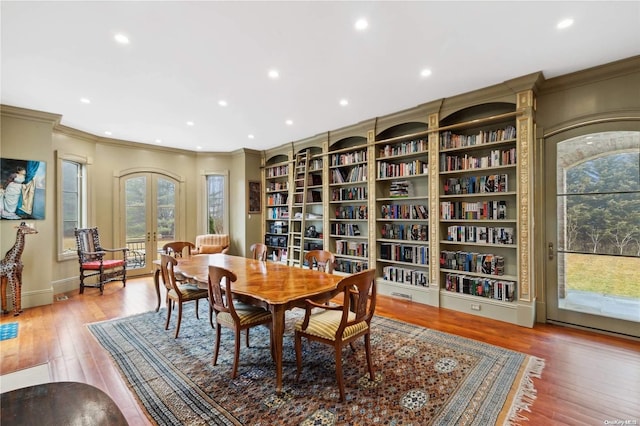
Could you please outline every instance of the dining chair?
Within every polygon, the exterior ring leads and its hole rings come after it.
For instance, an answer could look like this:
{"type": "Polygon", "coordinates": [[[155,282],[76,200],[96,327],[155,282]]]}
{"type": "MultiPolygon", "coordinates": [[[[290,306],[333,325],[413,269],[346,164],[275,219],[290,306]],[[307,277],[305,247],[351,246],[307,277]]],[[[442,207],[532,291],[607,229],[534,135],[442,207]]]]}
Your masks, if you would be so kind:
{"type": "Polygon", "coordinates": [[[185,255],[190,256],[195,249],[195,245],[193,243],[186,241],[173,241],[165,244],[162,248],[162,252],[177,258],[181,258],[185,256],[185,255]]]}
{"type": "MultiPolygon", "coordinates": [[[[209,266],[208,292],[210,305],[215,313],[216,323],[216,339],[213,360],[213,366],[217,365],[221,336],[221,326],[233,330],[235,337],[235,349],[232,373],[232,378],[236,378],[239,358],[240,344],[240,335],[242,330],[248,330],[253,327],[266,324],[271,330],[272,317],[271,313],[263,308],[257,307],[239,302],[230,297],[232,293],[231,284],[237,280],[236,275],[227,269],[215,266],[209,266]]],[[[270,348],[273,352],[273,344],[270,348]]],[[[247,347],[249,343],[247,338],[247,347]]]]}
{"type": "Polygon", "coordinates": [[[312,250],[304,254],[304,260],[308,265],[310,269],[314,269],[314,264],[316,269],[329,273],[333,273],[335,263],[336,259],[334,254],[328,251],[324,250],[312,250]]]}
{"type": "Polygon", "coordinates": [[[370,324],[375,311],[376,297],[375,269],[371,269],[345,277],[339,282],[337,288],[338,294],[342,293],[342,305],[324,305],[309,299],[305,300],[305,318],[295,323],[295,346],[298,380],[301,373],[302,361],[302,337],[335,347],[336,376],[340,393],[340,401],[344,401],[345,395],[342,366],[342,348],[348,344],[353,348],[352,342],[363,336],[370,380],[374,380],[374,371],[371,357],[370,324]]]}
{"type": "Polygon", "coordinates": [[[252,253],[252,258],[256,260],[260,260],[265,261],[267,260],[267,247],[265,244],[261,243],[255,243],[250,246],[250,249],[252,253]]]}
{"type": "Polygon", "coordinates": [[[74,233],[76,241],[78,258],[80,267],[80,286],[79,293],[83,294],[85,287],[94,287],[100,289],[100,294],[103,294],[105,284],[114,281],[122,281],[124,287],[126,286],[127,256],[129,249],[125,247],[119,248],[104,248],[100,243],[98,228],[95,227],[91,228],[75,228],[74,233]],[[96,276],[97,280],[95,284],[86,284],[84,279],[96,276]],[[110,259],[108,254],[112,254],[115,257],[110,259]]]}
{"type": "Polygon", "coordinates": [[[178,304],[178,315],[175,336],[176,339],[179,334],[182,316],[182,304],[190,301],[195,301],[196,318],[199,319],[198,308],[200,299],[207,299],[208,295],[207,289],[201,289],[192,284],[181,284],[176,280],[175,273],[175,267],[178,263],[177,259],[172,256],[165,254],[161,254],[161,272],[163,281],[167,289],[167,296],[166,300],[167,312],[167,318],[164,330],[168,331],[174,302],[178,304]]]}

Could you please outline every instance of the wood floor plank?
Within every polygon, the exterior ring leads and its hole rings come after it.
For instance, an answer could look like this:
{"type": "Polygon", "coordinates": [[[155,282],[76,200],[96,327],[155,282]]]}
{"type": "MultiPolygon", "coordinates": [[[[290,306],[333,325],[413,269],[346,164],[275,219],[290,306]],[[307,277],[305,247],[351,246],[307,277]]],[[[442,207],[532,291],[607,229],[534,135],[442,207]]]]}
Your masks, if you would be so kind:
{"type": "MultiPolygon", "coordinates": [[[[531,407],[531,413],[524,413],[532,426],[551,424],[558,425],[602,425],[605,421],[626,420],[640,422],[640,345],[638,341],[548,324],[536,324],[532,330],[506,323],[400,300],[379,296],[375,314],[473,339],[536,356],[547,360],[541,379],[533,380],[537,391],[537,398],[531,407]]],[[[146,312],[155,308],[156,298],[151,277],[129,279],[126,288],[117,282],[107,286],[102,297],[97,289],[86,289],[84,296],[75,291],[67,293],[68,300],[56,301],[51,305],[27,309],[20,316],[2,315],[0,323],[16,321],[20,323],[18,338],[0,342],[0,375],[48,362],[52,378],[56,381],[69,380],[89,383],[103,390],[114,399],[132,426],[146,426],[151,424],[107,354],[87,329],[86,324],[146,312]]]]}

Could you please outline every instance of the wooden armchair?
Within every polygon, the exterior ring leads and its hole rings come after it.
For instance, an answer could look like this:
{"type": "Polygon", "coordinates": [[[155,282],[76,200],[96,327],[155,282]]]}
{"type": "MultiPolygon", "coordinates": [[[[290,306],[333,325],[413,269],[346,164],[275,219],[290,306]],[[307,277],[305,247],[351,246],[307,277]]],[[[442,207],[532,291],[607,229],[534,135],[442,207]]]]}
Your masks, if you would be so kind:
{"type": "Polygon", "coordinates": [[[205,234],[196,236],[194,254],[203,254],[228,253],[230,244],[230,239],[228,234],[205,234]]]}
{"type": "Polygon", "coordinates": [[[193,243],[186,241],[176,241],[174,242],[166,243],[162,248],[163,253],[174,256],[173,257],[180,258],[184,257],[186,251],[187,256],[190,256],[195,249],[195,245],[193,243]]]}
{"type": "Polygon", "coordinates": [[[252,258],[258,260],[266,261],[267,259],[267,247],[265,244],[261,243],[255,243],[251,245],[250,249],[252,253],[252,258]]]}
{"type": "Polygon", "coordinates": [[[305,318],[295,324],[295,345],[297,368],[297,377],[300,377],[302,362],[302,337],[333,346],[335,350],[336,376],[340,393],[340,401],[344,401],[345,395],[342,368],[342,350],[345,345],[350,344],[360,337],[364,337],[366,356],[370,380],[374,380],[374,375],[370,343],[370,323],[375,311],[376,293],[375,270],[371,269],[347,277],[341,280],[337,288],[343,295],[343,305],[334,306],[324,305],[307,299],[305,309],[305,318]],[[313,308],[318,308],[321,310],[315,310],[311,313],[313,308]]]}
{"type": "Polygon", "coordinates": [[[216,338],[213,365],[217,365],[217,359],[219,350],[221,335],[221,327],[226,327],[234,331],[235,337],[235,350],[232,374],[232,378],[236,378],[239,357],[240,343],[240,334],[242,330],[247,330],[247,346],[249,345],[248,334],[250,328],[261,325],[265,325],[271,328],[272,318],[270,312],[262,308],[249,305],[236,301],[232,298],[231,283],[236,281],[237,277],[234,273],[224,268],[213,266],[209,266],[209,278],[208,282],[209,298],[210,305],[215,313],[216,323],[216,338]]]}
{"type": "Polygon", "coordinates": [[[125,247],[112,249],[102,247],[99,240],[99,235],[97,227],[89,228],[75,229],[75,235],[77,246],[78,258],[80,266],[80,294],[83,294],[85,287],[99,288],[102,296],[105,284],[114,281],[122,281],[124,286],[126,286],[127,253],[129,249],[125,247]],[[94,284],[86,284],[84,279],[96,276],[98,281],[94,284]],[[107,258],[107,253],[121,253],[121,258],[107,258]]]}
{"type": "Polygon", "coordinates": [[[314,264],[316,267],[316,269],[329,273],[333,273],[335,263],[336,259],[334,254],[328,251],[324,250],[311,250],[305,254],[304,258],[305,262],[307,262],[310,269],[314,269],[314,264]]]}
{"type": "Polygon", "coordinates": [[[166,254],[161,254],[161,272],[163,281],[167,289],[167,296],[166,300],[167,312],[167,318],[164,330],[168,330],[174,302],[178,304],[178,316],[175,334],[175,338],[178,338],[182,316],[182,306],[184,302],[195,301],[196,318],[199,319],[198,308],[200,299],[206,299],[208,296],[208,291],[205,289],[201,289],[194,285],[186,284],[180,284],[176,279],[174,269],[178,262],[174,257],[166,254]]]}

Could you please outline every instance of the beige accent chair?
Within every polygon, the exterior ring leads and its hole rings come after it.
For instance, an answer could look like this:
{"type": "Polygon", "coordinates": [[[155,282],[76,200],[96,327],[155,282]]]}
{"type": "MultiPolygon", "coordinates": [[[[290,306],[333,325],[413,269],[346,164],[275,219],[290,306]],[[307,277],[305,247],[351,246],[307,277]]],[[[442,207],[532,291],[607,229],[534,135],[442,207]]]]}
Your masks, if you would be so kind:
{"type": "Polygon", "coordinates": [[[196,236],[195,243],[195,250],[192,251],[193,254],[209,254],[222,253],[227,254],[230,246],[230,238],[228,234],[205,234],[196,236]]]}

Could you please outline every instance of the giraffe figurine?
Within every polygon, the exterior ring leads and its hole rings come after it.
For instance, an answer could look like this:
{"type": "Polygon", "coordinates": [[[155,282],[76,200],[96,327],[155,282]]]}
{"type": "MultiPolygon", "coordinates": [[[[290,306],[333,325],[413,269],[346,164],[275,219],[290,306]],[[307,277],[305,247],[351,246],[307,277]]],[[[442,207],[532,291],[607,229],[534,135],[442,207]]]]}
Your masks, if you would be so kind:
{"type": "Polygon", "coordinates": [[[30,234],[39,233],[36,229],[23,222],[16,228],[18,229],[15,243],[11,249],[6,253],[4,259],[0,260],[0,290],[2,299],[1,303],[3,313],[7,313],[6,291],[7,285],[7,281],[10,286],[14,296],[13,313],[15,317],[22,311],[21,306],[21,293],[23,264],[21,260],[21,256],[24,248],[26,234],[30,234]]]}

